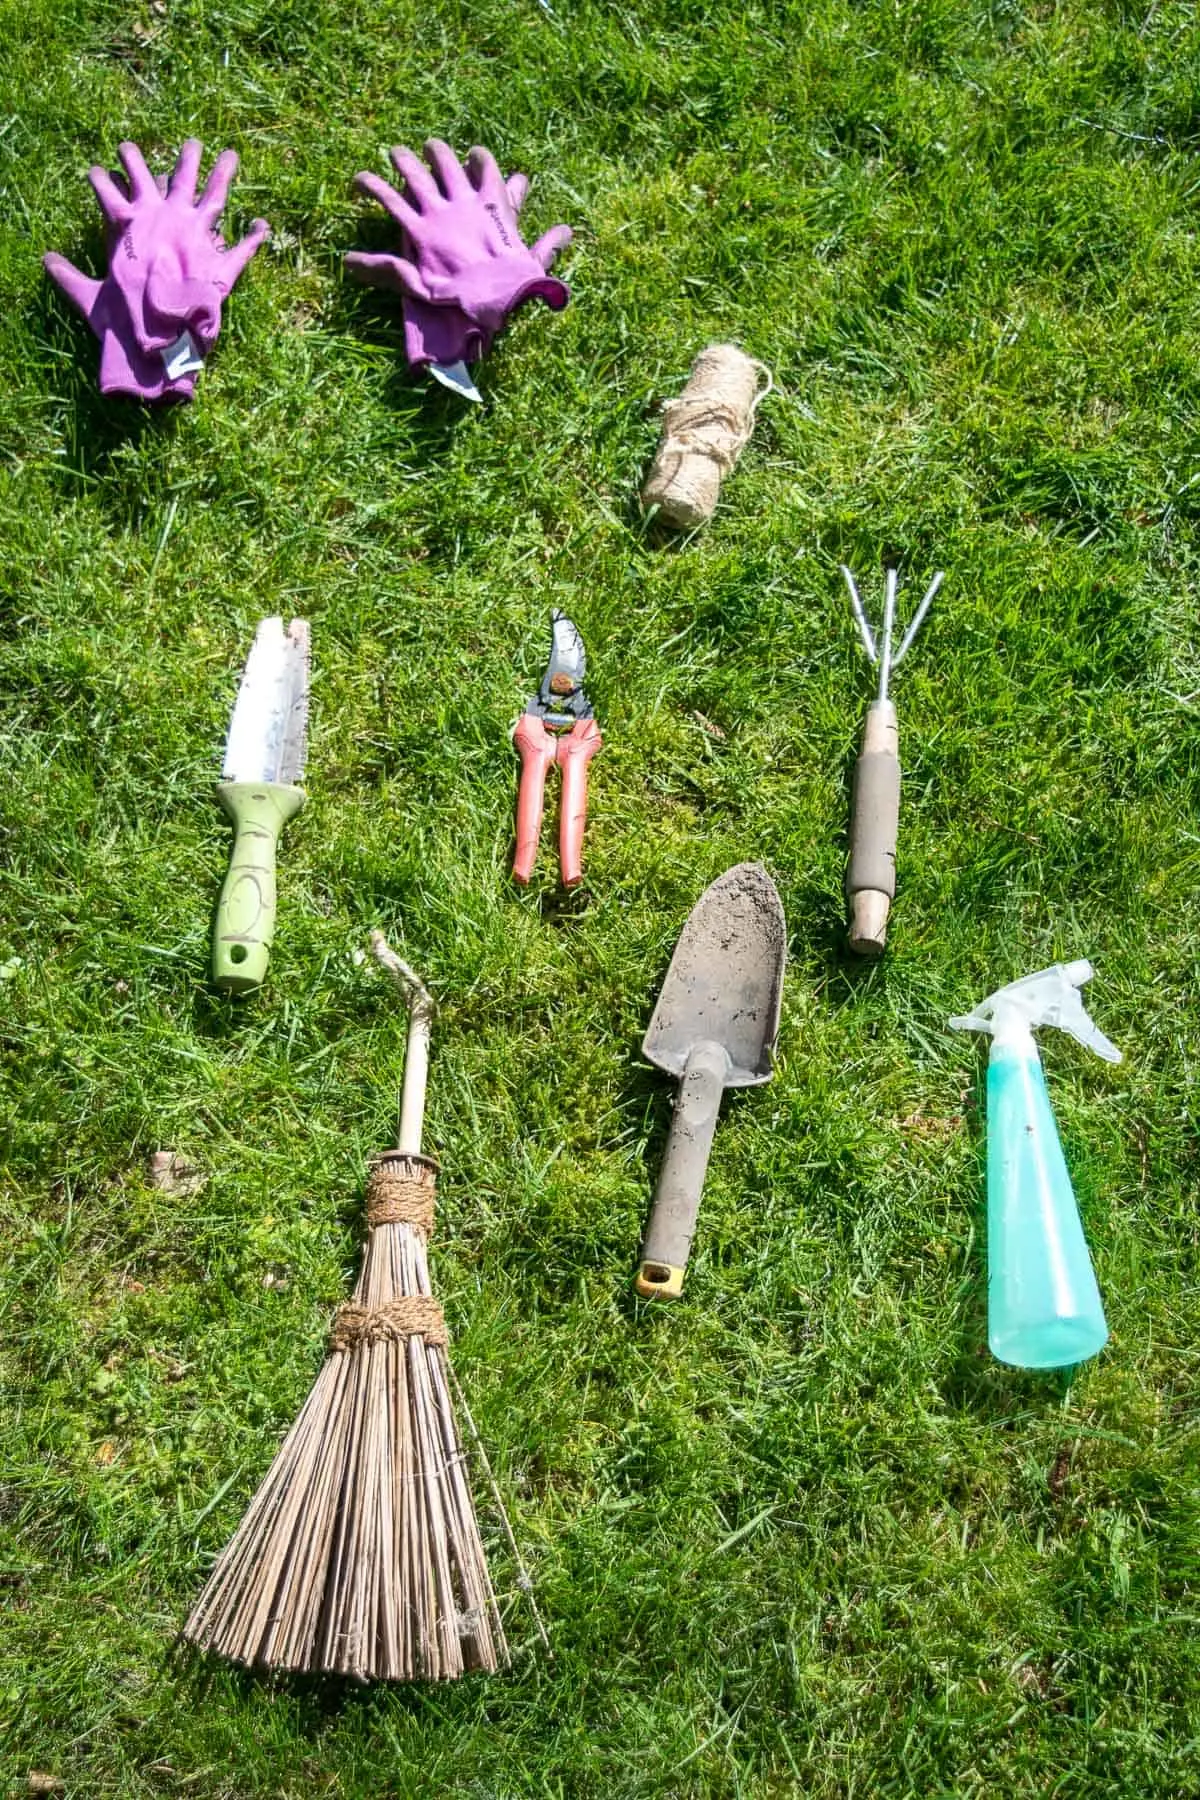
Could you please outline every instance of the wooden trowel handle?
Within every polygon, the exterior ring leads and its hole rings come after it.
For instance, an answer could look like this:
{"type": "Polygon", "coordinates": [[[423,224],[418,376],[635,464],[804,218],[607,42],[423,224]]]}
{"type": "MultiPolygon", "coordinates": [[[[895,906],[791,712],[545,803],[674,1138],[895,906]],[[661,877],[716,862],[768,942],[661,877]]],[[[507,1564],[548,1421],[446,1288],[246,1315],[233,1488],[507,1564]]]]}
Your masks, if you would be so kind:
{"type": "Polygon", "coordinates": [[[703,1040],[690,1051],[675,1104],[671,1130],[657,1186],[635,1285],[637,1293],[645,1297],[677,1298],[681,1292],[722,1095],[730,1068],[729,1056],[720,1044],[703,1040]]]}

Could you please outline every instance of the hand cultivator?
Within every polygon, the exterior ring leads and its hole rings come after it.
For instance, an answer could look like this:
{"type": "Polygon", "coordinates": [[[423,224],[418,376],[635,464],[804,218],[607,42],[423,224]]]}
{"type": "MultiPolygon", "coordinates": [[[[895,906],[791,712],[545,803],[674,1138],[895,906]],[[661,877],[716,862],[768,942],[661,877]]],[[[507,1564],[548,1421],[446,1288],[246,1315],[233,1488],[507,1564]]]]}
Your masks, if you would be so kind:
{"type": "Polygon", "coordinates": [[[841,565],[856,622],[868,660],[880,670],[876,698],[869,708],[854,779],[849,856],[845,885],[849,911],[849,948],[863,955],[878,956],[885,947],[888,917],[895,892],[895,861],[898,832],[901,772],[898,754],[898,718],[889,694],[891,678],[909,650],[944,579],[940,570],[934,576],[894,654],[892,649],[898,581],[896,568],[887,569],[882,633],[877,643],[850,569],[841,565]]]}

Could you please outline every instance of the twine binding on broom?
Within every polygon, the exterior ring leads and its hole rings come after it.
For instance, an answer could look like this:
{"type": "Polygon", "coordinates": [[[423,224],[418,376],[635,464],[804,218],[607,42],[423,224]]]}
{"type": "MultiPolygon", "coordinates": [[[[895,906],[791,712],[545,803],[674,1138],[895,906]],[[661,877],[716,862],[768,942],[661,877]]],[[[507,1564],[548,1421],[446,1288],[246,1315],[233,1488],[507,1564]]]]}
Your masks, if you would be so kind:
{"type": "Polygon", "coordinates": [[[368,1345],[419,1337],[430,1347],[444,1348],[449,1344],[443,1309],[433,1297],[411,1296],[397,1299],[376,1307],[368,1307],[347,1303],[338,1309],[330,1332],[329,1348],[331,1352],[349,1353],[361,1344],[368,1345]]]}
{"type": "Polygon", "coordinates": [[[404,1223],[412,1226],[427,1238],[431,1234],[435,1207],[437,1164],[431,1159],[390,1153],[376,1158],[371,1168],[367,1190],[365,1208],[368,1227],[372,1229],[380,1225],[404,1223]]]}

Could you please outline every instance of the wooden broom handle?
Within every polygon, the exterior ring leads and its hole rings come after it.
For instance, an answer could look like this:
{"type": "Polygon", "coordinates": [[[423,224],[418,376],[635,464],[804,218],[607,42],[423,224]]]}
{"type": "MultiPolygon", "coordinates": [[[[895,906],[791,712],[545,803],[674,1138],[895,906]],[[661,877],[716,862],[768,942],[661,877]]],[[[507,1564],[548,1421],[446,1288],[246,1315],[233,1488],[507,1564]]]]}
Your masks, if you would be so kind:
{"type": "Polygon", "coordinates": [[[371,933],[371,948],[378,961],[393,978],[405,998],[410,1013],[396,1150],[403,1155],[420,1156],[426,1095],[433,1000],[421,979],[390,947],[381,931],[371,933]]]}

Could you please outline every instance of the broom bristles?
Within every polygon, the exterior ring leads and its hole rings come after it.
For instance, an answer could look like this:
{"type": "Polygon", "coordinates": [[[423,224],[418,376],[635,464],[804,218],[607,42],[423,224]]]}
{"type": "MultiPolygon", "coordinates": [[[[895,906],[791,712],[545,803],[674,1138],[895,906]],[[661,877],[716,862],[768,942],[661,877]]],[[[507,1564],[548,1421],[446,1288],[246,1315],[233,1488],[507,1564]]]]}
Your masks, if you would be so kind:
{"type": "MultiPolygon", "coordinates": [[[[353,1301],[335,1324],[333,1347],[301,1412],[184,1626],[185,1639],[247,1666],[400,1681],[455,1678],[470,1670],[494,1671],[509,1655],[476,1518],[449,1390],[444,1329],[429,1285],[425,1222],[373,1223],[353,1301]]],[[[420,1159],[391,1156],[376,1166],[388,1182],[426,1188],[431,1206],[434,1168],[420,1159]]]]}

